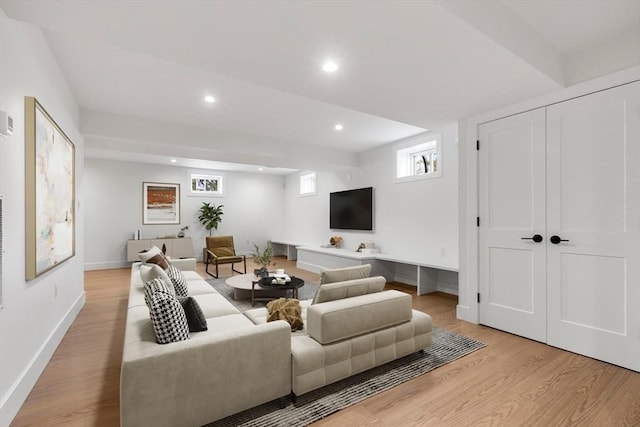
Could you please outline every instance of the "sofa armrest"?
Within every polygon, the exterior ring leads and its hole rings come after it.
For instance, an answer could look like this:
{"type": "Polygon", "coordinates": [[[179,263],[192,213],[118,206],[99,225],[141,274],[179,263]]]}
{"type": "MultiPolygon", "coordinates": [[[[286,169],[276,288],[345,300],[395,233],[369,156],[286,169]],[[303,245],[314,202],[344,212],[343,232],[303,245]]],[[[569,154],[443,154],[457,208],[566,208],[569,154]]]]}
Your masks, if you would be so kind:
{"type": "Polygon", "coordinates": [[[307,334],[321,344],[327,344],[371,332],[411,320],[412,316],[412,304],[410,295],[396,290],[391,290],[369,294],[317,304],[310,305],[307,309],[307,334]]]}
{"type": "Polygon", "coordinates": [[[190,425],[202,425],[240,411],[289,394],[291,389],[291,334],[289,324],[282,320],[230,331],[208,331],[206,335],[175,343],[158,346],[158,350],[144,356],[127,354],[125,343],[121,373],[120,397],[121,401],[121,423],[122,427],[147,425],[160,426],[184,425],[187,419],[190,425]]]}
{"type": "Polygon", "coordinates": [[[171,258],[169,263],[177,268],[182,271],[196,271],[196,258],[171,258]]]}

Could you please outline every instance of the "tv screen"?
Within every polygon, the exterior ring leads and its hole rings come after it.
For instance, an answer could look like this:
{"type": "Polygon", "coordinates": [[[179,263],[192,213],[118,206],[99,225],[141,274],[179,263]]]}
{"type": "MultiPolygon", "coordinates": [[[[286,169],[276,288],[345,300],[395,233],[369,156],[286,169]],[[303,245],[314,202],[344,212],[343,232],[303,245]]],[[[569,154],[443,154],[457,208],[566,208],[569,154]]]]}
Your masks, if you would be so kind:
{"type": "Polygon", "coordinates": [[[373,231],[373,187],[364,188],[337,192],[330,193],[330,229],[356,230],[373,231]]]}

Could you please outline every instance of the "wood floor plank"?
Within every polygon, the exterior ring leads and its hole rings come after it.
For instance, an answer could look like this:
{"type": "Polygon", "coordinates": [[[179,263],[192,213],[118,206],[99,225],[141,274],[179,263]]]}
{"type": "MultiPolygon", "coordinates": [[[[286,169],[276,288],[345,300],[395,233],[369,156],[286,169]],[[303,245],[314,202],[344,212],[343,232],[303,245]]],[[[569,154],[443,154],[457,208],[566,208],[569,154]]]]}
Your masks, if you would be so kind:
{"type": "MultiPolygon", "coordinates": [[[[417,296],[414,287],[391,282],[387,287],[411,293],[414,308],[432,315],[434,325],[474,338],[485,343],[486,347],[326,418],[314,424],[320,426],[427,426],[432,427],[455,426],[640,426],[640,374],[483,326],[473,324],[455,319],[457,297],[439,292],[417,296]]],[[[12,427],[32,426],[111,427],[119,425],[119,391],[120,369],[130,274],[130,268],[85,272],[86,304],[69,330],[13,422],[12,427]]],[[[294,261],[278,258],[277,266],[308,281],[318,281],[318,275],[296,268],[294,261]]],[[[222,278],[231,274],[230,266],[222,265],[220,272],[222,278]]],[[[196,270],[206,278],[204,265],[199,263],[196,270]]],[[[250,272],[255,266],[249,261],[247,268],[250,272]]]]}

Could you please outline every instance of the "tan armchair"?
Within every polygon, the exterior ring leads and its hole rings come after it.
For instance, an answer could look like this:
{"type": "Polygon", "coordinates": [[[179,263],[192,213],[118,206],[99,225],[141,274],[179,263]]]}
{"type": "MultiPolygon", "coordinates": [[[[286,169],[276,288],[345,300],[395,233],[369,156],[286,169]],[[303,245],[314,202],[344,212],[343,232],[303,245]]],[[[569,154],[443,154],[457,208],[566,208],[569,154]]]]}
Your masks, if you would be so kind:
{"type": "Polygon", "coordinates": [[[206,244],[207,254],[205,262],[206,266],[205,271],[210,275],[218,279],[219,273],[218,268],[219,264],[232,264],[232,273],[234,271],[241,274],[246,274],[246,255],[236,255],[234,244],[233,236],[214,236],[212,237],[206,237],[206,244]],[[234,268],[234,263],[244,263],[244,273],[234,268]],[[209,272],[208,269],[210,263],[215,264],[215,275],[209,272]]]}

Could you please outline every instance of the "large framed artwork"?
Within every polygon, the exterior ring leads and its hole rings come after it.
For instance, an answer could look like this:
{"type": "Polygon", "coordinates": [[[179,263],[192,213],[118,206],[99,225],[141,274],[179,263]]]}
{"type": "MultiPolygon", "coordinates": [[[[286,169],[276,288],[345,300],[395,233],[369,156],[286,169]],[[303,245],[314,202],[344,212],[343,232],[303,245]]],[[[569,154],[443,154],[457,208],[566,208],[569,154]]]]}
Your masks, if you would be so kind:
{"type": "Polygon", "coordinates": [[[180,184],[155,183],[151,182],[143,182],[143,224],[180,224],[180,184]]]}
{"type": "Polygon", "coordinates": [[[54,268],[75,255],[75,146],[37,100],[32,97],[25,97],[25,178],[26,196],[25,211],[26,228],[26,262],[25,271],[27,280],[33,279],[54,268]]]}

